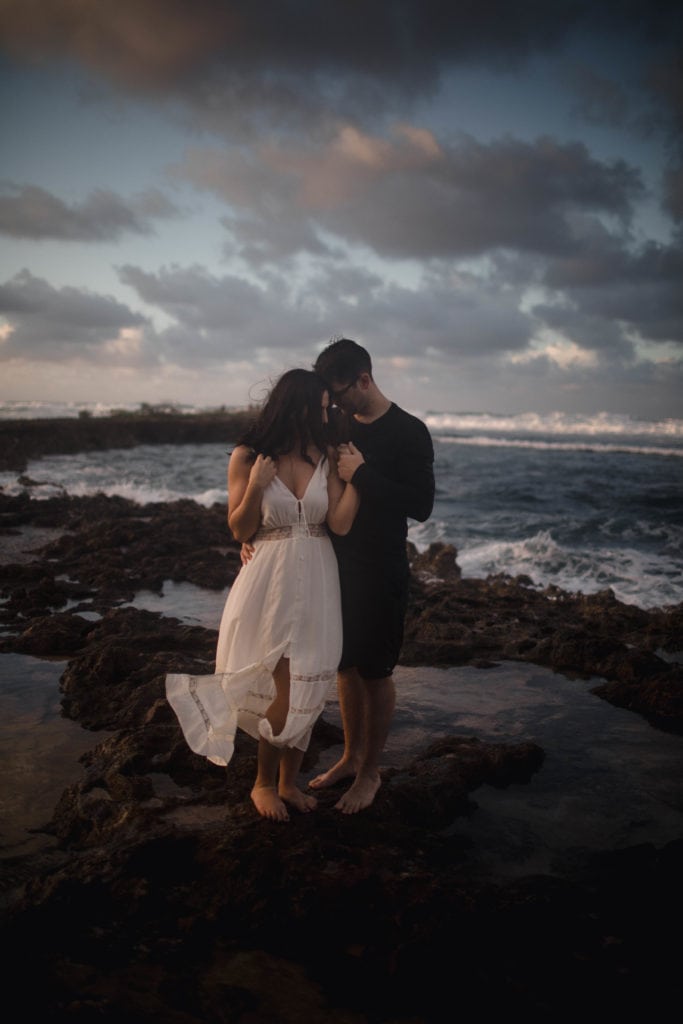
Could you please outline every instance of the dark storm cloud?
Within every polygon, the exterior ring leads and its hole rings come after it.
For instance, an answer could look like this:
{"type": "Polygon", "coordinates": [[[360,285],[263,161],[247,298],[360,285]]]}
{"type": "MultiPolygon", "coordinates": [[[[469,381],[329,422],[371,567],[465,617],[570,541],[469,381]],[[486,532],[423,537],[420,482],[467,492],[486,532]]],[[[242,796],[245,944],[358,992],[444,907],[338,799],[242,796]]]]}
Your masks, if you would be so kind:
{"type": "Polygon", "coordinates": [[[628,219],[632,201],[643,192],[638,173],[622,161],[606,165],[592,158],[583,144],[561,144],[547,137],[531,144],[508,139],[486,145],[470,139],[420,170],[419,179],[403,169],[388,176],[358,199],[351,210],[334,211],[329,218],[331,227],[388,255],[421,257],[473,255],[500,248],[546,254],[576,250],[577,241],[571,215],[584,211],[597,211],[628,219]]]}
{"type": "Polygon", "coordinates": [[[333,251],[329,245],[324,243],[316,232],[314,224],[303,217],[295,215],[289,216],[285,213],[272,220],[267,221],[267,229],[263,219],[243,214],[221,217],[221,222],[228,232],[229,238],[225,245],[226,253],[231,254],[237,252],[244,260],[255,265],[284,260],[299,252],[305,252],[320,256],[331,255],[333,251]]]}
{"type": "Polygon", "coordinates": [[[94,360],[112,358],[117,351],[127,350],[127,360],[136,364],[142,360],[134,340],[134,334],[146,327],[148,320],[112,298],[73,287],[56,288],[26,270],[22,271],[0,286],[0,311],[10,328],[0,345],[0,359],[35,357],[48,360],[85,356],[94,360]],[[131,332],[128,345],[125,341],[126,331],[131,332]]]}
{"type": "Polygon", "coordinates": [[[624,324],[643,338],[661,342],[683,343],[683,246],[648,243],[637,251],[611,246],[598,246],[576,258],[551,264],[545,276],[545,283],[563,292],[583,316],[599,318],[606,339],[608,323],[624,324]]]}
{"type": "Polygon", "coordinates": [[[535,325],[533,320],[518,310],[519,293],[493,284],[488,288],[472,276],[451,274],[446,269],[425,279],[417,290],[384,281],[376,275],[336,260],[318,264],[315,273],[293,290],[286,275],[270,273],[265,288],[231,275],[216,278],[201,268],[170,267],[154,275],[129,265],[119,269],[121,281],[134,288],[146,303],[159,307],[176,325],[159,333],[159,341],[173,359],[186,365],[254,356],[256,349],[298,349],[303,352],[335,335],[363,336],[371,323],[373,350],[378,354],[409,356],[429,351],[473,356],[525,349],[535,325]]]}
{"type": "Polygon", "coordinates": [[[683,165],[675,168],[671,168],[665,171],[663,186],[663,200],[662,204],[665,211],[669,213],[673,220],[679,224],[683,223],[683,165]]]}
{"type": "Polygon", "coordinates": [[[270,300],[268,291],[233,275],[217,278],[201,267],[182,267],[162,268],[156,275],[132,266],[127,265],[119,268],[119,275],[122,282],[134,288],[144,301],[160,308],[179,323],[188,328],[203,330],[240,329],[261,312],[270,300]]]}
{"type": "Polygon", "coordinates": [[[503,0],[478,4],[457,12],[451,4],[429,0],[377,0],[361,6],[341,0],[321,3],[310,0],[278,4],[268,0],[117,0],[117,4],[95,4],[74,0],[4,0],[0,14],[0,29],[9,49],[21,54],[71,56],[117,81],[139,87],[162,85],[196,74],[205,74],[213,62],[236,68],[285,68],[298,70],[305,59],[308,69],[341,67],[370,75],[399,74],[422,77],[434,58],[495,52],[508,59],[558,40],[591,7],[587,3],[558,0],[551,7],[538,0],[511,5],[503,0]]]}
{"type": "Polygon", "coordinates": [[[470,138],[443,149],[430,133],[402,126],[392,141],[368,136],[348,127],[327,146],[302,150],[271,147],[240,156],[195,150],[175,172],[201,188],[209,189],[243,213],[227,221],[246,257],[268,257],[275,224],[279,251],[322,251],[317,226],[349,242],[366,245],[382,256],[420,259],[471,256],[502,248],[541,254],[569,254],[581,249],[577,214],[605,214],[627,224],[634,202],[645,194],[639,172],[622,161],[606,163],[593,159],[583,143],[562,144],[548,137],[529,143],[507,138],[486,145],[470,138]]]}
{"type": "Polygon", "coordinates": [[[113,3],[88,3],[81,0],[5,0],[0,10],[0,33],[9,52],[22,57],[61,57],[72,59],[120,86],[138,91],[192,93],[201,106],[218,118],[227,111],[243,118],[248,110],[282,112],[278,94],[284,89],[290,116],[300,103],[310,110],[319,91],[321,108],[359,114],[367,97],[385,106],[391,96],[405,99],[433,90],[445,65],[485,62],[498,68],[516,66],[532,53],[547,53],[577,30],[619,32],[635,25],[641,37],[668,31],[675,5],[663,1],[653,6],[641,0],[594,3],[584,0],[519,0],[492,0],[456,5],[439,0],[376,0],[363,4],[337,0],[294,0],[288,4],[261,0],[122,0],[113,3]]]}
{"type": "Polygon", "coordinates": [[[669,133],[670,139],[680,158],[683,151],[683,58],[681,54],[681,41],[683,37],[683,15],[679,7],[679,20],[677,32],[673,37],[675,48],[673,56],[667,55],[651,62],[646,71],[643,84],[655,101],[651,114],[657,126],[669,133]]]}
{"type": "Polygon", "coordinates": [[[215,276],[202,267],[178,267],[162,268],[156,275],[129,264],[118,268],[121,281],[134,289],[147,304],[158,308],[174,321],[174,326],[159,333],[159,340],[172,358],[182,364],[191,365],[209,360],[227,360],[252,356],[257,348],[285,348],[292,345],[297,338],[307,345],[314,341],[320,326],[312,310],[306,310],[293,297],[285,279],[273,274],[262,287],[235,275],[215,276]]]}
{"type": "Polygon", "coordinates": [[[577,95],[576,111],[585,121],[600,125],[622,126],[628,124],[632,117],[631,100],[622,85],[589,67],[583,65],[573,70],[569,80],[577,95]]]}
{"type": "MultiPolygon", "coordinates": [[[[633,362],[635,351],[633,341],[627,336],[621,323],[584,311],[581,307],[569,304],[552,305],[538,304],[531,310],[540,323],[558,333],[567,341],[579,347],[583,353],[591,354],[596,358],[585,360],[592,370],[598,363],[608,363],[612,365],[628,365],[633,362]]],[[[534,360],[538,364],[543,357],[539,356],[534,360]]],[[[545,361],[552,362],[550,355],[545,361]]]]}
{"type": "Polygon", "coordinates": [[[568,77],[570,86],[577,94],[576,112],[585,121],[599,125],[625,128],[641,139],[652,139],[656,135],[662,139],[667,156],[667,164],[661,184],[661,204],[664,211],[678,221],[682,219],[681,181],[683,177],[683,62],[680,44],[683,37],[683,7],[679,7],[676,22],[667,38],[666,21],[662,21],[662,31],[657,46],[648,52],[622,83],[586,65],[574,68],[568,77]]]}
{"type": "MultiPolygon", "coordinates": [[[[160,310],[167,328],[157,331],[120,301],[74,288],[53,288],[24,270],[0,289],[0,305],[11,331],[0,330],[0,353],[58,359],[86,353],[91,359],[133,366],[160,359],[191,368],[248,358],[267,348],[286,359],[290,349],[309,352],[338,333],[363,338],[379,357],[424,355],[450,368],[466,360],[485,380],[491,372],[583,387],[590,380],[615,389],[639,362],[632,337],[651,341],[681,340],[680,251],[672,244],[637,248],[630,233],[634,214],[646,196],[641,172],[623,160],[602,161],[582,143],[556,139],[551,133],[532,142],[512,136],[486,141],[449,135],[448,140],[410,123],[418,101],[439,96],[441,75],[463,66],[488,72],[523,68],[528,58],[561,52],[564,75],[569,48],[580,37],[611,59],[574,73],[580,112],[588,120],[666,135],[672,148],[660,196],[663,209],[680,223],[683,216],[677,127],[681,126],[680,64],[658,57],[667,46],[675,45],[680,17],[670,3],[482,0],[459,5],[428,0],[4,0],[0,3],[0,38],[6,51],[20,59],[69,59],[115,87],[158,99],[158,111],[184,117],[197,138],[208,128],[222,136],[215,150],[197,148],[173,171],[184,182],[220,197],[227,253],[246,261],[246,276],[175,266],[152,272],[129,264],[119,268],[120,280],[146,304],[160,310]],[[358,267],[376,256],[387,261],[380,276],[358,267]],[[558,334],[539,355],[544,327],[558,334]],[[530,310],[529,288],[539,288],[543,298],[530,310]],[[631,79],[623,77],[628,57],[638,56],[631,79]]],[[[125,200],[113,192],[98,191],[79,204],[31,186],[15,186],[0,199],[0,230],[16,238],[100,241],[149,232],[154,219],[176,212],[161,195],[125,200]]],[[[659,376],[670,384],[681,370],[672,361],[646,368],[651,383],[659,376]]]]}
{"type": "Polygon", "coordinates": [[[534,320],[518,310],[520,292],[510,287],[503,288],[493,275],[488,283],[473,275],[455,271],[447,265],[433,267],[414,288],[386,281],[370,273],[357,271],[353,267],[330,263],[311,277],[305,288],[306,302],[320,305],[322,321],[340,325],[353,336],[364,335],[372,324],[373,350],[379,353],[405,356],[440,352],[466,357],[524,350],[535,327],[534,320]]]}
{"type": "Polygon", "coordinates": [[[41,239],[58,239],[64,241],[111,241],[128,232],[144,235],[153,233],[152,220],[177,216],[179,212],[158,190],[152,190],[126,201],[112,191],[99,189],[93,192],[82,202],[69,205],[52,193],[40,187],[10,183],[0,184],[0,233],[18,238],[41,239]]]}

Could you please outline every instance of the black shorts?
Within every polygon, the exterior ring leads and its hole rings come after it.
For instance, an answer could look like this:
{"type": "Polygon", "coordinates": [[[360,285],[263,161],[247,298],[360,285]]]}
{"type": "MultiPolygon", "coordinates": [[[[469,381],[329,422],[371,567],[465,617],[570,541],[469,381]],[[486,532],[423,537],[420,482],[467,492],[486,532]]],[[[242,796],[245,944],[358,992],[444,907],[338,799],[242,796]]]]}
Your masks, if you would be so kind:
{"type": "Polygon", "coordinates": [[[363,679],[378,679],[390,676],[399,658],[403,637],[408,598],[409,571],[407,564],[392,566],[388,573],[382,566],[367,566],[342,558],[340,564],[343,630],[343,649],[339,669],[355,668],[363,679]]]}

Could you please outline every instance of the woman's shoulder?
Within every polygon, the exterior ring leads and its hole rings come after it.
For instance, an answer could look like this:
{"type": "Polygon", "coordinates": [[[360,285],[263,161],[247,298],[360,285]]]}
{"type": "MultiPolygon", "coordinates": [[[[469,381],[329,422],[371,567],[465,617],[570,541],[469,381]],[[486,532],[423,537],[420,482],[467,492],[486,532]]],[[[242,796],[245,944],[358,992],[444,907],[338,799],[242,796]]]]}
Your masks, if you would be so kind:
{"type": "Polygon", "coordinates": [[[251,466],[255,460],[256,452],[250,446],[243,444],[239,444],[234,448],[230,454],[230,464],[236,468],[251,466]]]}

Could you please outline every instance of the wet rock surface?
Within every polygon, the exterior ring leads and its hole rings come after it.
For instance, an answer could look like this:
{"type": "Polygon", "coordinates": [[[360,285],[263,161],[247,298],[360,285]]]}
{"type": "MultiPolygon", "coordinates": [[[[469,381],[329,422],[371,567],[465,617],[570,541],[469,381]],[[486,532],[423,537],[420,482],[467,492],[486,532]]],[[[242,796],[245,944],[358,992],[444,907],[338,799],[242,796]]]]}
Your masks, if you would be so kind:
{"type": "MultiPolygon", "coordinates": [[[[238,547],[228,539],[224,507],[202,508],[189,502],[141,507],[119,498],[57,498],[41,501],[0,495],[0,528],[7,538],[36,527],[62,531],[25,561],[0,565],[0,650],[68,658],[61,682],[63,712],[93,732],[93,748],[83,759],[84,777],[65,791],[44,831],[54,837],[54,848],[6,866],[2,926],[9,991],[30,1011],[50,1020],[221,1022],[435,1022],[450,1018],[454,1000],[483,1011],[566,1017],[570,1013],[654,1012],[677,995],[677,952],[669,937],[680,917],[682,842],[605,852],[572,878],[540,875],[513,880],[493,877],[448,830],[455,818],[477,812],[471,794],[484,782],[497,787],[524,786],[543,763],[544,752],[533,743],[501,745],[443,735],[407,763],[387,772],[373,809],[352,817],[333,808],[339,792],[323,791],[315,814],[294,815],[287,825],[260,820],[248,799],[254,772],[254,743],[242,735],[228,771],[209,764],[188,749],[163,692],[166,672],[212,672],[217,632],[126,606],[140,589],[160,591],[165,579],[222,591],[240,568],[238,547]],[[27,965],[37,985],[22,983],[27,965]]],[[[524,578],[461,579],[454,548],[435,544],[425,553],[411,551],[413,576],[403,664],[487,666],[499,659],[529,661],[569,675],[602,677],[595,693],[673,733],[683,732],[681,668],[661,655],[681,648],[683,608],[646,611],[618,603],[609,592],[590,597],[537,588],[524,578]]],[[[312,771],[321,751],[340,740],[340,732],[321,717],[303,769],[312,771]]]]}
{"type": "Polygon", "coordinates": [[[481,664],[498,659],[526,661],[560,672],[585,678],[600,676],[607,680],[592,691],[615,705],[642,714],[652,725],[683,735],[683,666],[661,655],[680,655],[683,650],[683,605],[647,610],[619,602],[610,589],[592,595],[570,594],[556,587],[536,588],[527,577],[491,576],[485,579],[438,578],[434,570],[456,561],[457,552],[450,546],[437,543],[413,559],[412,599],[402,656],[403,664],[481,664]]]}

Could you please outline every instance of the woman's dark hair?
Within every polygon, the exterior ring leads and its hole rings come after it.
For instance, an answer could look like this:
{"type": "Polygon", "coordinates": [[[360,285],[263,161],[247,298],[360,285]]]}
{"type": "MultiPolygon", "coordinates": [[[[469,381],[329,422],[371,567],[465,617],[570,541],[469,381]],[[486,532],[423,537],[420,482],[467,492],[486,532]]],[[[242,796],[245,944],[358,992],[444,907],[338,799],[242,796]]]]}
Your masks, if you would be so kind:
{"type": "Polygon", "coordinates": [[[255,453],[276,458],[296,449],[305,461],[314,464],[307,451],[308,446],[312,444],[325,454],[328,442],[328,435],[323,421],[321,404],[326,385],[316,373],[303,369],[292,369],[284,373],[274,385],[255,422],[246,430],[237,443],[251,448],[255,453]]]}

